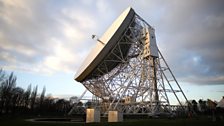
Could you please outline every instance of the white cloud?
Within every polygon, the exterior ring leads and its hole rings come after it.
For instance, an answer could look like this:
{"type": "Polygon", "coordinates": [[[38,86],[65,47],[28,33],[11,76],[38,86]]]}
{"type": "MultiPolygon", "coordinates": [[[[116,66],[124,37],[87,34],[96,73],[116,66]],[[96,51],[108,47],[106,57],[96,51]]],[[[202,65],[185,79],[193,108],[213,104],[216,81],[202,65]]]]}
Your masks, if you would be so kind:
{"type": "Polygon", "coordinates": [[[77,26],[77,27],[85,30],[94,29],[96,28],[96,24],[95,20],[96,20],[94,16],[90,15],[90,13],[83,11],[85,10],[73,9],[68,9],[66,8],[62,10],[62,15],[63,13],[66,17],[67,18],[68,18],[72,21],[68,22],[75,25],[73,26],[77,26]]]}
{"type": "Polygon", "coordinates": [[[0,3],[2,6],[2,8],[0,10],[0,20],[2,19],[6,25],[9,25],[15,29],[6,29],[9,30],[24,30],[23,32],[25,32],[25,30],[27,27],[23,27],[23,25],[29,25],[29,21],[32,21],[35,15],[33,13],[33,8],[37,2],[37,1],[18,0],[17,0],[2,0],[4,1],[0,1],[0,3]]]}
{"type": "Polygon", "coordinates": [[[66,37],[71,41],[76,43],[79,42],[84,39],[85,35],[81,32],[76,29],[76,28],[71,25],[67,24],[64,24],[63,33],[64,31],[65,37],[66,37]]]}
{"type": "Polygon", "coordinates": [[[108,12],[108,11],[110,7],[106,1],[104,0],[97,0],[96,2],[96,6],[99,11],[104,14],[107,12],[108,12]]]}
{"type": "Polygon", "coordinates": [[[53,51],[52,55],[50,55],[46,57],[45,58],[43,62],[43,64],[47,67],[45,68],[49,68],[55,71],[61,71],[59,70],[68,71],[73,71],[69,68],[68,68],[67,64],[70,64],[74,62],[75,61],[76,61],[75,57],[72,51],[70,51],[68,47],[67,47],[57,40],[53,39],[53,41],[56,41],[54,46],[52,46],[52,51],[53,51]]]}
{"type": "MultiPolygon", "coordinates": [[[[2,8],[0,8],[0,25],[3,25],[2,29],[0,29],[0,44],[1,54],[0,59],[2,60],[1,65],[4,69],[25,71],[42,73],[47,74],[51,74],[59,71],[66,72],[74,72],[77,66],[77,62],[79,62],[82,56],[86,55],[86,51],[80,49],[79,45],[85,45],[86,38],[88,34],[87,31],[90,31],[96,28],[96,23],[92,16],[82,10],[78,9],[74,7],[65,7],[60,5],[59,12],[56,16],[55,13],[51,8],[40,8],[44,7],[41,2],[35,2],[36,4],[32,2],[28,1],[0,1],[0,5],[2,5],[2,8]]],[[[52,4],[46,1],[45,5],[52,4]]],[[[87,49],[90,47],[92,46],[88,46],[87,49]]]]}
{"type": "Polygon", "coordinates": [[[11,57],[10,53],[6,52],[1,52],[0,58],[1,60],[5,60],[7,62],[16,63],[16,59],[12,56],[11,57]]]}

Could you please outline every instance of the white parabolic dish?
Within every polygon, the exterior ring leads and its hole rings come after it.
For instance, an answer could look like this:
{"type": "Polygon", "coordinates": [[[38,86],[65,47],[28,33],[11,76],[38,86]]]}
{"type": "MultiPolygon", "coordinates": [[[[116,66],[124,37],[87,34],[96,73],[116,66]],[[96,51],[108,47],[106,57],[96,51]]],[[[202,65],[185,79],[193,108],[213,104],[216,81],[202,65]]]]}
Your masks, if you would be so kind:
{"type": "Polygon", "coordinates": [[[101,62],[104,58],[110,51],[115,45],[119,39],[122,34],[129,25],[133,19],[135,14],[134,10],[130,7],[129,7],[118,17],[104,34],[99,40],[103,42],[104,44],[97,42],[95,48],[92,49],[92,50],[84,61],[81,66],[78,70],[75,76],[75,80],[79,82],[81,82],[85,80],[91,73],[101,62]]]}

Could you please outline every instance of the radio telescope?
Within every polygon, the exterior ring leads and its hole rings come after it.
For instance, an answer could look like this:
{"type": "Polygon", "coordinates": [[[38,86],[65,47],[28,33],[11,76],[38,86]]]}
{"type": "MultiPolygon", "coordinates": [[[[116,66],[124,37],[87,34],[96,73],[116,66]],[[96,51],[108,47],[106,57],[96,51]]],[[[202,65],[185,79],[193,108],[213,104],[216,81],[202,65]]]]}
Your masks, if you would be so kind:
{"type": "Polygon", "coordinates": [[[169,97],[172,95],[177,102],[181,108],[185,110],[183,103],[188,101],[185,95],[159,49],[156,42],[155,29],[145,21],[130,7],[129,7],[118,17],[101,38],[97,39],[96,45],[87,57],[75,76],[75,80],[83,84],[87,90],[100,99],[101,112],[106,113],[110,110],[115,110],[123,112],[125,114],[152,114],[171,113],[174,108],[171,104],[169,97]]]}

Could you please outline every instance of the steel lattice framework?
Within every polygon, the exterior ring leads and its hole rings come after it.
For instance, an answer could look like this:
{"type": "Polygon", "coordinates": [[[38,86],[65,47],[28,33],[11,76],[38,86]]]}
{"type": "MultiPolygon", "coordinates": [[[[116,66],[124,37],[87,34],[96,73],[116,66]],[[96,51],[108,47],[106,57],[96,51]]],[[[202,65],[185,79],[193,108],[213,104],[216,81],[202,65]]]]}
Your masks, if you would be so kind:
{"type": "Polygon", "coordinates": [[[183,99],[179,99],[179,95],[183,96],[185,102],[187,102],[187,98],[181,88],[162,55],[158,48],[156,48],[158,52],[158,57],[147,55],[147,51],[151,51],[146,46],[146,41],[147,34],[151,34],[151,35],[155,40],[154,28],[152,27],[139,16],[136,13],[128,27],[120,37],[119,35],[119,40],[106,56],[101,62],[82,83],[91,93],[98,97],[102,99],[101,106],[102,111],[105,113],[110,110],[118,110],[128,114],[135,114],[146,113],[151,114],[168,113],[172,112],[172,107],[169,100],[168,95],[173,94],[175,98],[182,108],[184,107],[182,103],[183,99]],[[149,29],[150,33],[144,31],[144,29],[149,29]]]}

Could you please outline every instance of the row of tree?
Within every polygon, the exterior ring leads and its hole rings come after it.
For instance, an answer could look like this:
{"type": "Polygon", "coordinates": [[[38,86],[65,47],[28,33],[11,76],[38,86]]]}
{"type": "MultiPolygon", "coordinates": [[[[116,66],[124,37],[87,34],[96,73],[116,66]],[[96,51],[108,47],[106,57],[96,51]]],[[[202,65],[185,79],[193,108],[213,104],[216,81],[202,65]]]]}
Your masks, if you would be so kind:
{"type": "Polygon", "coordinates": [[[71,109],[72,105],[69,100],[54,98],[50,95],[45,96],[46,90],[46,88],[44,87],[41,94],[38,94],[38,86],[34,86],[33,89],[31,84],[28,86],[26,90],[16,85],[16,80],[17,80],[16,76],[12,73],[10,74],[6,74],[4,70],[0,70],[0,115],[51,115],[65,115],[71,109]]]}
{"type": "Polygon", "coordinates": [[[198,102],[195,100],[190,100],[191,105],[192,109],[196,114],[203,115],[207,115],[218,114],[222,114],[223,116],[224,109],[219,107],[215,107],[217,106],[217,102],[215,102],[209,99],[205,100],[201,99],[199,99],[198,102]]]}

